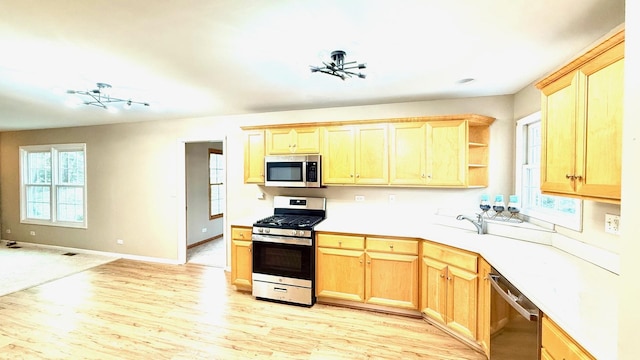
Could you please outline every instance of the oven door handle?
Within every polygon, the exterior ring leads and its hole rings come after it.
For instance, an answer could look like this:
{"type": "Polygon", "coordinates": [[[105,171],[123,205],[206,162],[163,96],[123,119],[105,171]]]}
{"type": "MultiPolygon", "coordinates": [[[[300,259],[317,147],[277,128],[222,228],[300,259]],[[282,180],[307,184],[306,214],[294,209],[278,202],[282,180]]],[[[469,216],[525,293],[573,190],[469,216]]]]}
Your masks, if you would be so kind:
{"type": "Polygon", "coordinates": [[[257,242],[275,243],[296,245],[313,246],[312,239],[308,238],[296,238],[280,236],[268,235],[268,236],[256,234],[252,234],[252,241],[257,242]]]}
{"type": "Polygon", "coordinates": [[[511,295],[506,292],[499,286],[498,281],[500,275],[493,274],[489,274],[489,279],[494,290],[508,303],[519,313],[526,319],[530,321],[537,321],[539,314],[537,311],[531,311],[525,308],[520,304],[518,302],[518,296],[511,294],[511,295]]]}

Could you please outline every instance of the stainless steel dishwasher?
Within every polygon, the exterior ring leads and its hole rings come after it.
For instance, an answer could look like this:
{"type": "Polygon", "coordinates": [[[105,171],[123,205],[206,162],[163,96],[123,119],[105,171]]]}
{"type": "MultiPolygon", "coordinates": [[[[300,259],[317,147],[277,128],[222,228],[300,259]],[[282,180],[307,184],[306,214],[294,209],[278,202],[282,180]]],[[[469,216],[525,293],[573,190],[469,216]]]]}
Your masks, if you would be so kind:
{"type": "Polygon", "coordinates": [[[490,279],[492,285],[491,304],[491,327],[490,360],[536,360],[540,359],[540,310],[502,275],[492,268],[490,279]]]}

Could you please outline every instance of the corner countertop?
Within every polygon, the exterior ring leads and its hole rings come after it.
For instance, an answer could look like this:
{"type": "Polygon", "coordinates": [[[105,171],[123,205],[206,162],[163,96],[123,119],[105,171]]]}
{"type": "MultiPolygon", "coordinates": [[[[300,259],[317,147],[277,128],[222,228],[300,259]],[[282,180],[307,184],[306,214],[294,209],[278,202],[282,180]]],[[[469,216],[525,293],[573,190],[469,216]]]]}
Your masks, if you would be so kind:
{"type": "MultiPolygon", "coordinates": [[[[361,214],[357,216],[333,214],[315,227],[315,231],[418,238],[478,253],[581,345],[595,357],[602,360],[617,358],[619,276],[614,273],[549,245],[549,231],[530,231],[524,240],[490,234],[478,235],[472,225],[465,221],[442,221],[441,217],[409,216],[400,215],[393,219],[374,214],[361,214]]],[[[260,216],[232,221],[232,225],[249,226],[260,216]]],[[[516,233],[520,239],[521,229],[505,230],[516,233]]],[[[505,229],[499,232],[504,235],[505,229]]]]}
{"type": "MultiPolygon", "coordinates": [[[[376,221],[375,215],[359,217],[347,216],[328,217],[314,228],[319,231],[409,237],[423,239],[478,253],[589,352],[598,359],[617,359],[618,309],[618,275],[577,257],[546,244],[543,238],[541,242],[517,240],[512,238],[488,234],[479,236],[469,222],[469,230],[443,225],[438,219],[402,217],[397,219],[376,221]]],[[[534,231],[533,237],[545,238],[543,231],[538,234],[534,231]]]]}

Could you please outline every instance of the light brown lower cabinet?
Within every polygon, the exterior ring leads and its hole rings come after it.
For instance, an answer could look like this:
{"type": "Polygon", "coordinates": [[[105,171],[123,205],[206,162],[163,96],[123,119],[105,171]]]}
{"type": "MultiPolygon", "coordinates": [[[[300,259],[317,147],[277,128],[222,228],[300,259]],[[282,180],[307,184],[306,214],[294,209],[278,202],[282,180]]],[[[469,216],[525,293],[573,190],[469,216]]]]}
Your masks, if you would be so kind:
{"type": "Polygon", "coordinates": [[[252,287],[252,241],[251,239],[252,227],[247,227],[231,226],[231,284],[236,286],[237,290],[242,290],[251,291],[252,287]]]}
{"type": "MultiPolygon", "coordinates": [[[[489,278],[491,265],[477,254],[424,240],[414,239],[328,233],[316,233],[316,295],[319,300],[378,306],[386,309],[419,310],[425,317],[489,356],[491,332],[498,331],[509,311],[509,305],[498,301],[491,303],[492,290],[489,278]]],[[[595,359],[547,316],[542,315],[542,336],[541,360],[591,360],[595,359]]],[[[231,226],[232,247],[231,282],[239,290],[251,290],[252,258],[251,227],[231,226]]]]}
{"type": "Polygon", "coordinates": [[[418,289],[419,283],[418,251],[419,247],[419,240],[376,237],[367,237],[359,235],[349,235],[318,233],[317,238],[316,279],[316,295],[322,300],[344,300],[379,306],[412,310],[417,310],[419,295],[418,289]]]}
{"type": "Polygon", "coordinates": [[[596,359],[592,356],[576,342],[565,332],[547,316],[543,314],[542,321],[542,337],[541,341],[542,345],[541,354],[541,359],[548,360],[594,360],[596,359]]]}
{"type": "Polygon", "coordinates": [[[456,333],[475,343],[477,332],[478,286],[477,255],[459,250],[425,241],[423,245],[422,259],[421,304],[421,312],[430,319],[444,325],[456,333]]]}

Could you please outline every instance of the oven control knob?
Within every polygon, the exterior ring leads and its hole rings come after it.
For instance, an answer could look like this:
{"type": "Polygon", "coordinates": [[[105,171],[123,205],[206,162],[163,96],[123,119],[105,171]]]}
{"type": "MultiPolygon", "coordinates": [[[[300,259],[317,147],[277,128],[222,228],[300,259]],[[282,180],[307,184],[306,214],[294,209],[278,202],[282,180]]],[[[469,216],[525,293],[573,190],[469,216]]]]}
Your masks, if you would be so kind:
{"type": "Polygon", "coordinates": [[[263,231],[263,229],[261,228],[257,228],[257,232],[260,233],[264,232],[263,231]]]}
{"type": "Polygon", "coordinates": [[[266,233],[270,233],[270,229],[269,228],[265,228],[264,231],[266,233]]]}

